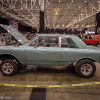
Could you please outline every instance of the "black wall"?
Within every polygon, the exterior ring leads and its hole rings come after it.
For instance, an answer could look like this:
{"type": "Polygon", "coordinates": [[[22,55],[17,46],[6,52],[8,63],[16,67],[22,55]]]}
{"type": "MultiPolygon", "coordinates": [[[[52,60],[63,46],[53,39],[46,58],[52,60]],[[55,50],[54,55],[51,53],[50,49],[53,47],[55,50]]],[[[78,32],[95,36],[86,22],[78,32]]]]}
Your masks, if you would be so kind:
{"type": "Polygon", "coordinates": [[[18,30],[25,33],[26,32],[30,32],[31,34],[32,30],[32,27],[26,26],[19,23],[18,26],[18,30]]]}
{"type": "MultiPolygon", "coordinates": [[[[9,20],[8,20],[4,18],[1,18],[0,16],[0,24],[9,25],[9,20]]],[[[1,26],[0,28],[0,33],[6,33],[6,29],[5,31],[1,26]]]]}
{"type": "Polygon", "coordinates": [[[96,24],[95,30],[95,34],[100,34],[100,12],[96,14],[96,19],[95,26],[96,24]]]}

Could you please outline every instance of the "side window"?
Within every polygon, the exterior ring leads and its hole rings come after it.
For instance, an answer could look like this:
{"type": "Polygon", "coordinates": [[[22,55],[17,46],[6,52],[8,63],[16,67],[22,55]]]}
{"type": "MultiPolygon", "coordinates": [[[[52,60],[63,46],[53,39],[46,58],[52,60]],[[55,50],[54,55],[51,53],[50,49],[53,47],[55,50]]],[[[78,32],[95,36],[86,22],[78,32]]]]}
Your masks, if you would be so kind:
{"type": "Polygon", "coordinates": [[[72,40],[71,38],[66,38],[67,42],[70,44],[76,45],[75,44],[72,40]]]}
{"type": "Polygon", "coordinates": [[[59,38],[57,37],[50,37],[50,47],[59,47],[59,38]]]}
{"type": "Polygon", "coordinates": [[[49,37],[41,36],[42,37],[38,37],[38,41],[40,46],[44,46],[44,48],[49,41],[49,37]]]}
{"type": "Polygon", "coordinates": [[[58,41],[58,37],[52,37],[44,36],[46,37],[42,36],[38,38],[39,45],[43,47],[58,47],[59,43],[58,41]]]}
{"type": "Polygon", "coordinates": [[[77,48],[77,45],[73,42],[71,38],[61,38],[61,47],[64,48],[77,48]]]}
{"type": "Polygon", "coordinates": [[[61,47],[64,48],[62,47],[67,48],[69,44],[66,39],[67,38],[61,38],[61,47]]]}

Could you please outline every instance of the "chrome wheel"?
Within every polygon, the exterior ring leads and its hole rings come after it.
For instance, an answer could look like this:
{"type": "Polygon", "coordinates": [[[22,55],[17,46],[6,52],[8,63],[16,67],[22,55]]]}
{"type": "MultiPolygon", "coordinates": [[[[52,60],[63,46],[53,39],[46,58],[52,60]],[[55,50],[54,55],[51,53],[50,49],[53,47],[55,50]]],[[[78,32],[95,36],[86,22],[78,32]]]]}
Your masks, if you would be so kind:
{"type": "Polygon", "coordinates": [[[13,72],[13,68],[12,64],[8,63],[4,63],[2,66],[2,70],[5,74],[9,74],[13,72]]]}
{"type": "Polygon", "coordinates": [[[81,73],[85,75],[87,75],[91,74],[92,70],[93,70],[91,65],[89,64],[85,64],[83,65],[82,65],[81,69],[81,73]]]}

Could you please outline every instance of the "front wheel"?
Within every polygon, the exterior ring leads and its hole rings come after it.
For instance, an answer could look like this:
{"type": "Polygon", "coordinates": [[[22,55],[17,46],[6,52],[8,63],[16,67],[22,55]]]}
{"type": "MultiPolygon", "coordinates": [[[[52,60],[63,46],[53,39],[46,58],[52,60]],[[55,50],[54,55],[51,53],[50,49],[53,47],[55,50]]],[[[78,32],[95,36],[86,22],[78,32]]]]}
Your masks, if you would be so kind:
{"type": "Polygon", "coordinates": [[[9,59],[5,59],[7,60],[3,60],[0,66],[1,73],[6,76],[11,76],[16,74],[17,72],[17,64],[13,61],[9,59]]]}
{"type": "Polygon", "coordinates": [[[88,59],[83,59],[85,60],[80,61],[76,66],[75,68],[76,72],[80,77],[84,78],[88,78],[93,76],[96,70],[96,67],[94,63],[92,63],[94,62],[88,59]]]}

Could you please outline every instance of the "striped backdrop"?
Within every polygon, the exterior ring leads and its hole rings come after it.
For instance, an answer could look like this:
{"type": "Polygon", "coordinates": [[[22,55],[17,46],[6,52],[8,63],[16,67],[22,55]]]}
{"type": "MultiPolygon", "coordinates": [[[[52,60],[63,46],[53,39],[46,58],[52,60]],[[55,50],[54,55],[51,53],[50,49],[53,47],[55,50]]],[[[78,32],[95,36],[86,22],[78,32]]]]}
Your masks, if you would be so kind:
{"type": "Polygon", "coordinates": [[[18,22],[14,20],[10,19],[9,20],[9,26],[11,26],[16,29],[18,30],[18,22]]]}

